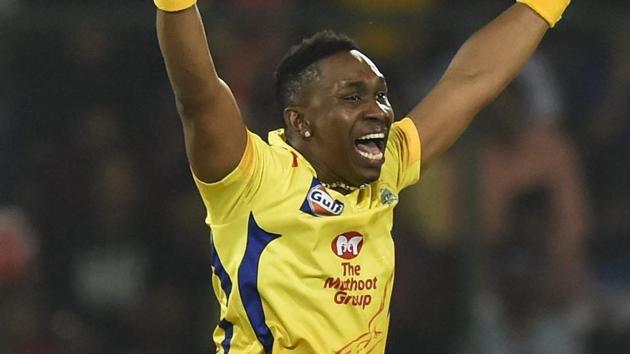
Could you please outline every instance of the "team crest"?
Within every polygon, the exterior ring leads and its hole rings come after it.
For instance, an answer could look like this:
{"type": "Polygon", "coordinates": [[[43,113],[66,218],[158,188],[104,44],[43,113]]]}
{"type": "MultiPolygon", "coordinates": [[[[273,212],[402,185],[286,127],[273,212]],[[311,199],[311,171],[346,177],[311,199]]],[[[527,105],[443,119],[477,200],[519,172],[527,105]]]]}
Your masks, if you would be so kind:
{"type": "Polygon", "coordinates": [[[390,205],[395,203],[398,202],[398,196],[387,188],[380,188],[379,193],[380,191],[380,200],[382,204],[386,205],[390,205]]]}
{"type": "Polygon", "coordinates": [[[344,204],[340,201],[332,197],[326,190],[324,186],[319,183],[316,179],[314,179],[311,187],[308,192],[305,200],[300,210],[314,216],[336,216],[341,214],[344,209],[344,204]]]}

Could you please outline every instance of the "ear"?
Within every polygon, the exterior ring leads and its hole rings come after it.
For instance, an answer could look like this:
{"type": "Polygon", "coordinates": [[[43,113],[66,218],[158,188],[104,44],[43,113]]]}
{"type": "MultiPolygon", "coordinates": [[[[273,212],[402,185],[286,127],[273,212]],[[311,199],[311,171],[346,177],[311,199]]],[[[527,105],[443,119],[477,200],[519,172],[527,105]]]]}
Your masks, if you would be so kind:
{"type": "Polygon", "coordinates": [[[308,120],[304,119],[303,113],[299,107],[288,107],[284,109],[283,114],[284,120],[288,131],[293,134],[303,136],[305,132],[310,130],[310,125],[308,120]]]}

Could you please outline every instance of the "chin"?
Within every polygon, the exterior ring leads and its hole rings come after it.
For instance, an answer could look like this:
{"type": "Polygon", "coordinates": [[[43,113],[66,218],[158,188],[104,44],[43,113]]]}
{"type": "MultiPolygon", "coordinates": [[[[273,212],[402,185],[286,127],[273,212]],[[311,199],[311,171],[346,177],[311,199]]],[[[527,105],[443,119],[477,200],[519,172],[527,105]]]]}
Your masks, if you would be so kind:
{"type": "Polygon", "coordinates": [[[361,172],[358,176],[357,181],[358,181],[357,185],[368,184],[370,184],[378,180],[380,176],[381,172],[381,168],[379,167],[377,168],[373,168],[367,169],[363,168],[361,172]]]}
{"type": "Polygon", "coordinates": [[[384,165],[384,159],[377,161],[369,161],[359,156],[358,157],[347,162],[346,169],[350,172],[347,176],[347,181],[353,185],[358,186],[366,184],[370,184],[376,181],[380,178],[382,166],[384,165]]]}

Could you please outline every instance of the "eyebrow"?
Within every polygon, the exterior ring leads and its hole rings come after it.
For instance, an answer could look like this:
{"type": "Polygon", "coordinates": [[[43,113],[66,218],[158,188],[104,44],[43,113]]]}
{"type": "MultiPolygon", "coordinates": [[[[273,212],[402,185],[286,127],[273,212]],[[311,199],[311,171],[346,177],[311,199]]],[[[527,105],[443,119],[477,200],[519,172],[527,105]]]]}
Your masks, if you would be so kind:
{"type": "Polygon", "coordinates": [[[365,82],[361,81],[345,81],[343,80],[339,82],[339,88],[343,89],[347,88],[351,88],[362,89],[366,87],[366,86],[365,82]]]}
{"type": "MultiPolygon", "coordinates": [[[[364,89],[365,89],[367,85],[366,85],[365,81],[361,80],[340,80],[339,83],[339,88],[343,89],[347,88],[364,89]]],[[[378,76],[378,80],[386,89],[387,87],[387,83],[384,77],[380,76],[378,76]]]]}

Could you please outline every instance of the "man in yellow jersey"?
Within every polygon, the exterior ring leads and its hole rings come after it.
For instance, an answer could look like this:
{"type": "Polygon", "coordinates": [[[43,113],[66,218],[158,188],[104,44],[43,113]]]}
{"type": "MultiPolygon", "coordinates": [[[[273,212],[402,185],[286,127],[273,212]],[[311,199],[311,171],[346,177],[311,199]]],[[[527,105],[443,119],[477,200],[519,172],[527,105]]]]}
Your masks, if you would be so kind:
{"type": "Polygon", "coordinates": [[[403,119],[394,123],[394,114],[387,97],[386,80],[374,64],[349,38],[322,31],[291,49],[276,71],[278,101],[283,109],[285,128],[270,133],[267,142],[247,130],[231,91],[215,70],[195,0],[155,0],[159,41],[183,125],[188,158],[197,185],[208,212],[206,220],[212,231],[213,286],[221,307],[221,318],[213,337],[219,353],[385,353],[394,267],[394,247],[391,235],[393,210],[400,190],[419,180],[421,161],[424,166],[450,146],[480,110],[513,79],[537,47],[546,31],[558,21],[569,0],[520,0],[466,41],[435,88],[403,119]]]}

